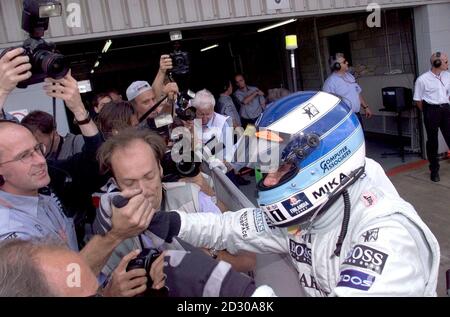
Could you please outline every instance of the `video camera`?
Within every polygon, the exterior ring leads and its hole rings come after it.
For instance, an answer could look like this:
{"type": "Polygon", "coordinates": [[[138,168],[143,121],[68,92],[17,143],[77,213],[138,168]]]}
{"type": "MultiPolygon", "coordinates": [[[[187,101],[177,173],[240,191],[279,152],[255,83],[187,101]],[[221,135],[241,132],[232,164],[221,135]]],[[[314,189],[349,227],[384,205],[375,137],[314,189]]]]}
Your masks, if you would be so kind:
{"type": "MultiPolygon", "coordinates": [[[[22,29],[29,33],[29,38],[24,41],[21,47],[24,49],[23,56],[28,56],[32,67],[31,71],[33,75],[28,79],[17,84],[17,88],[25,88],[30,85],[42,82],[47,77],[58,79],[63,78],[67,73],[69,69],[64,56],[57,53],[55,45],[42,39],[44,32],[48,29],[49,19],[51,17],[61,16],[62,12],[62,6],[60,2],[55,0],[23,0],[22,23],[22,29]]],[[[0,58],[8,52],[16,48],[16,46],[5,50],[0,54],[0,58]]]]}
{"type": "Polygon", "coordinates": [[[195,93],[190,90],[185,91],[179,94],[177,99],[175,112],[178,117],[182,120],[187,121],[191,121],[195,119],[196,117],[196,108],[192,107],[191,108],[188,102],[194,98],[195,98],[195,93]]]}

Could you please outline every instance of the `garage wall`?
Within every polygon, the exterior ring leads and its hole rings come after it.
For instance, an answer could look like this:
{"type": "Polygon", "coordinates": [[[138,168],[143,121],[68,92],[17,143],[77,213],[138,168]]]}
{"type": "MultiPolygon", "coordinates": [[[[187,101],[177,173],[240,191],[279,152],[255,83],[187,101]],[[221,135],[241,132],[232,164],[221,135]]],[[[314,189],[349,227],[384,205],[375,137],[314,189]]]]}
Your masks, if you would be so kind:
{"type": "MultiPolygon", "coordinates": [[[[61,0],[64,7],[64,16],[51,19],[49,29],[46,36],[56,42],[95,38],[108,37],[119,35],[153,32],[173,29],[255,21],[348,12],[365,11],[367,4],[374,2],[370,0],[61,0]]],[[[26,36],[17,22],[21,20],[22,0],[0,0],[0,48],[18,44],[24,40],[26,36]]],[[[376,0],[384,8],[389,8],[420,5],[425,4],[450,2],[443,0],[408,1],[402,0],[376,0]]]]}

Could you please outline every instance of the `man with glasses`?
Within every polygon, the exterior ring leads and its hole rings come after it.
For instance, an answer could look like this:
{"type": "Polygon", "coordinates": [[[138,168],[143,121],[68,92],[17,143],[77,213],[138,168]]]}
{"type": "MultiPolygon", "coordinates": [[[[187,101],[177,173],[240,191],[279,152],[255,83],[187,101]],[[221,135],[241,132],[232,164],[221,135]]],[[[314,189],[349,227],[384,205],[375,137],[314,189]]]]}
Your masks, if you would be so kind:
{"type": "MultiPolygon", "coordinates": [[[[0,121],[0,240],[15,239],[31,239],[49,237],[65,244],[73,250],[78,251],[77,241],[72,220],[65,215],[64,211],[55,195],[47,191],[40,193],[50,182],[46,161],[44,155],[45,147],[38,143],[36,139],[28,129],[16,123],[5,121],[0,121]]],[[[98,274],[114,249],[125,239],[135,236],[147,228],[155,211],[151,204],[142,194],[142,190],[126,190],[121,194],[131,199],[126,207],[113,209],[112,230],[102,236],[94,236],[80,252],[94,273],[98,274]]],[[[59,80],[48,80],[45,89],[48,96],[64,99],[68,107],[73,113],[84,136],[91,137],[98,134],[98,130],[89,118],[78,94],[74,93],[76,86],[76,81],[69,75],[59,80]]],[[[21,56],[22,49],[18,48],[5,54],[0,60],[0,110],[8,95],[20,80],[28,78],[31,74],[26,76],[18,75],[32,68],[27,57],[21,56]]]]}
{"type": "Polygon", "coordinates": [[[361,106],[364,110],[366,118],[371,118],[372,112],[366,101],[362,95],[362,90],[353,75],[349,73],[349,64],[342,53],[337,53],[331,57],[330,55],[329,63],[332,73],[327,79],[324,84],[322,90],[331,93],[340,97],[347,105],[351,107],[353,112],[355,113],[362,125],[362,118],[360,112],[361,106]]]}
{"type": "Polygon", "coordinates": [[[430,60],[432,68],[417,79],[415,86],[414,100],[416,101],[417,106],[423,113],[424,122],[427,134],[427,145],[426,143],[427,156],[430,163],[429,168],[431,173],[429,178],[434,182],[440,182],[439,172],[438,147],[439,145],[438,132],[440,128],[446,142],[450,147],[450,75],[448,72],[448,54],[437,52],[432,55],[430,60]]]}

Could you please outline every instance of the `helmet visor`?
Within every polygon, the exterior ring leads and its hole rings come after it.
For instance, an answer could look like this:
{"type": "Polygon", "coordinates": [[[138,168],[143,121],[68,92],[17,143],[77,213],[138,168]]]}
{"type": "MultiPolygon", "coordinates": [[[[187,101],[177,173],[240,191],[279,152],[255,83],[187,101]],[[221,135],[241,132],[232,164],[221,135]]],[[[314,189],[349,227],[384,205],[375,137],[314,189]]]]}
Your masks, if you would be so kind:
{"type": "Polygon", "coordinates": [[[251,162],[255,162],[256,167],[264,174],[271,173],[276,173],[282,166],[298,166],[301,161],[308,156],[310,152],[320,145],[320,137],[318,134],[314,133],[305,134],[301,132],[294,134],[281,133],[268,130],[261,130],[256,132],[253,146],[250,146],[250,156],[251,162]]]}

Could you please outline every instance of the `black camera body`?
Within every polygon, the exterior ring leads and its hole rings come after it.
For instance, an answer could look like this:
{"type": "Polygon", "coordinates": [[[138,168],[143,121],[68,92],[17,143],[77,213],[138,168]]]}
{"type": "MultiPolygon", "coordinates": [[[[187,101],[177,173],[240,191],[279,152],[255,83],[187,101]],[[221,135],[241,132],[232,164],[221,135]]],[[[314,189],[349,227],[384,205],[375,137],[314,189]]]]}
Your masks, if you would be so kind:
{"type": "Polygon", "coordinates": [[[135,269],[145,269],[148,274],[149,272],[152,264],[160,255],[161,254],[158,249],[154,248],[144,248],[138,256],[130,261],[127,266],[126,271],[129,271],[135,269]]]}
{"type": "Polygon", "coordinates": [[[150,268],[153,263],[161,254],[158,249],[154,248],[144,248],[141,252],[136,258],[131,260],[128,264],[126,270],[127,272],[136,269],[144,269],[147,273],[147,287],[146,291],[139,296],[148,297],[162,297],[167,296],[167,289],[163,288],[159,290],[152,289],[153,282],[150,276],[150,268]]]}
{"type": "Polygon", "coordinates": [[[190,107],[189,102],[189,101],[195,97],[195,93],[189,90],[186,91],[179,94],[177,99],[175,112],[176,112],[177,117],[185,121],[191,121],[195,119],[196,117],[196,108],[192,107],[190,107]]]}
{"type": "Polygon", "coordinates": [[[173,74],[178,76],[182,75],[186,75],[189,73],[190,69],[190,62],[189,58],[188,53],[183,51],[176,50],[171,53],[170,54],[171,60],[172,58],[173,67],[171,71],[173,74]]]}
{"type": "Polygon", "coordinates": [[[164,173],[162,181],[165,182],[176,182],[183,178],[188,177],[194,177],[198,175],[201,171],[201,162],[195,162],[194,157],[194,152],[191,152],[191,158],[188,162],[183,160],[179,162],[174,162],[171,157],[171,151],[169,151],[164,154],[162,161],[162,164],[164,173]]]}
{"type": "MultiPolygon", "coordinates": [[[[32,76],[28,79],[17,84],[17,88],[25,88],[29,85],[43,82],[46,77],[57,79],[63,78],[69,70],[67,63],[64,56],[57,53],[55,45],[42,39],[44,32],[48,29],[49,17],[61,15],[62,6],[59,1],[53,0],[23,0],[22,27],[24,31],[28,32],[30,37],[24,41],[21,47],[24,49],[23,55],[29,57],[29,61],[32,66],[32,76]]],[[[3,51],[0,58],[5,54],[17,47],[13,47],[3,51]]]]}

